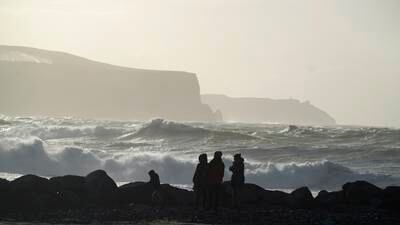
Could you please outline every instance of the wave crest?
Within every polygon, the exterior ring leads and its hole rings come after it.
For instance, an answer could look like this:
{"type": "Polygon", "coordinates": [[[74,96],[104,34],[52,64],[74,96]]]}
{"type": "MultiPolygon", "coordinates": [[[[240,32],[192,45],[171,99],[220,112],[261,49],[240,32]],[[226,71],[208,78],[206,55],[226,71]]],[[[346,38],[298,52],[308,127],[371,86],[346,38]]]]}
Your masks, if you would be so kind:
{"type": "Polygon", "coordinates": [[[188,125],[172,121],[167,121],[163,119],[154,119],[149,122],[143,125],[140,129],[133,133],[123,135],[119,138],[123,140],[138,138],[151,138],[155,139],[164,138],[177,138],[181,140],[186,139],[184,140],[189,141],[195,139],[211,138],[212,139],[247,139],[257,139],[257,137],[245,134],[233,132],[214,130],[204,129],[206,128],[195,127],[188,125]]]}
{"type": "MultiPolygon", "coordinates": [[[[44,141],[37,139],[22,140],[18,139],[1,139],[0,144],[0,172],[5,172],[22,174],[33,173],[44,176],[55,176],[69,174],[84,175],[96,169],[104,169],[118,182],[138,180],[147,180],[147,172],[152,169],[158,171],[162,182],[178,184],[190,184],[196,162],[189,159],[178,158],[166,153],[148,153],[132,152],[125,154],[106,155],[103,151],[101,155],[93,151],[89,151],[75,147],[67,147],[51,151],[44,141]]],[[[246,182],[255,183],[266,188],[283,189],[291,189],[306,186],[315,189],[325,189],[332,190],[337,189],[346,182],[358,180],[365,180],[380,186],[399,185],[400,179],[385,175],[380,175],[368,173],[364,174],[358,173],[342,165],[328,161],[320,161],[316,162],[296,163],[271,163],[263,164],[255,162],[246,162],[246,182]]],[[[224,160],[227,169],[232,162],[226,158],[224,160]]],[[[226,170],[225,179],[229,180],[230,173],[226,170]]]]}

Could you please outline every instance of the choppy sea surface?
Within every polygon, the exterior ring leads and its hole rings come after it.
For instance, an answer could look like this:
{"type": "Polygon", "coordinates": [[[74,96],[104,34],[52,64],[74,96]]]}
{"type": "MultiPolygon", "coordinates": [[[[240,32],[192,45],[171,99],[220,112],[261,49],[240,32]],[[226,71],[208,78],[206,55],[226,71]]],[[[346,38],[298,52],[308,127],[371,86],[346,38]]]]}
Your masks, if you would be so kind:
{"type": "MultiPolygon", "coordinates": [[[[313,126],[297,126],[274,124],[212,123],[181,123],[159,119],[144,122],[130,121],[89,120],[69,118],[21,117],[0,116],[0,177],[12,180],[22,174],[34,174],[47,177],[69,174],[84,175],[96,169],[104,169],[119,184],[140,180],[148,180],[147,172],[152,168],[158,172],[162,183],[168,183],[190,187],[195,166],[199,153],[207,153],[210,161],[214,151],[222,151],[226,168],[230,167],[234,153],[241,153],[245,159],[246,181],[257,184],[265,188],[286,190],[306,186],[315,191],[324,189],[331,190],[339,189],[346,181],[365,180],[380,186],[400,185],[400,129],[388,128],[344,126],[323,127],[313,126]]],[[[229,181],[231,173],[226,169],[225,179],[229,181]]]]}

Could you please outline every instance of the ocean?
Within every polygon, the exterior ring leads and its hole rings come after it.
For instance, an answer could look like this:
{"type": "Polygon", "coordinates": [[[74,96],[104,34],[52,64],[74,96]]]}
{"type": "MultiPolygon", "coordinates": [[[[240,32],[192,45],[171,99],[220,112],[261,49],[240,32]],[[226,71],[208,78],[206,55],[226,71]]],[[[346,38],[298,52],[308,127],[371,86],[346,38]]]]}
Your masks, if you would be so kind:
{"type": "Polygon", "coordinates": [[[192,178],[199,154],[207,153],[210,161],[215,151],[222,151],[226,169],[224,179],[229,180],[231,175],[228,170],[234,154],[241,153],[245,160],[246,183],[254,183],[267,189],[290,190],[303,186],[307,186],[314,191],[323,190],[338,190],[346,181],[365,180],[381,187],[400,184],[400,129],[392,128],[345,126],[300,126],[277,124],[250,124],[229,122],[215,123],[174,122],[161,119],[154,119],[150,121],[121,121],[93,120],[69,118],[31,117],[12,117],[2,115],[0,119],[0,177],[11,180],[23,174],[34,174],[46,177],[59,176],[68,174],[85,175],[96,169],[103,169],[119,184],[135,181],[148,181],[147,171],[154,169],[160,176],[161,182],[188,188],[192,186],[192,178]]]}

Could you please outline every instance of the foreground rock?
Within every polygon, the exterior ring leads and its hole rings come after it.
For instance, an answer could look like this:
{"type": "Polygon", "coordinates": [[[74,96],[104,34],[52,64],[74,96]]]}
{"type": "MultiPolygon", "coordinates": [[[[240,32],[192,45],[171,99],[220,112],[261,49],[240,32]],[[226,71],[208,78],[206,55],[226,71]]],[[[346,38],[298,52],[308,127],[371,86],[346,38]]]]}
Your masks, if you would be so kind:
{"type": "Polygon", "coordinates": [[[376,186],[365,181],[357,181],[355,182],[350,182],[343,185],[343,191],[344,197],[346,202],[350,204],[356,204],[360,205],[365,204],[373,206],[377,206],[381,204],[382,198],[382,193],[383,195],[382,189],[376,186]]]}
{"type": "MultiPolygon", "coordinates": [[[[119,187],[119,200],[121,204],[148,204],[148,205],[152,204],[152,196],[153,190],[152,186],[148,183],[144,182],[136,182],[130,183],[119,187]]],[[[177,188],[167,184],[163,184],[161,187],[161,192],[163,197],[162,204],[167,205],[173,205],[188,206],[193,204],[194,194],[193,192],[177,188]]]]}
{"type": "MultiPolygon", "coordinates": [[[[10,182],[0,178],[0,206],[1,212],[30,214],[31,213],[77,210],[83,213],[87,210],[106,210],[118,209],[122,210],[143,205],[151,206],[153,189],[151,185],[146,182],[136,182],[117,187],[116,183],[109,177],[105,171],[97,170],[84,177],[69,175],[48,179],[32,175],[25,175],[10,182]]],[[[270,208],[276,208],[290,210],[343,210],[350,213],[353,209],[364,208],[379,210],[398,210],[400,203],[400,187],[388,187],[383,190],[365,181],[357,181],[344,184],[342,190],[333,192],[321,191],[315,199],[307,187],[298,188],[289,194],[284,192],[266,190],[254,184],[244,184],[240,197],[243,209],[263,210],[270,208]]],[[[161,184],[161,191],[162,197],[157,204],[166,208],[176,207],[188,210],[193,210],[194,192],[174,187],[167,184],[161,184]]],[[[231,208],[232,190],[229,182],[225,182],[221,191],[221,207],[226,208],[231,208]]]]}
{"type": "Polygon", "coordinates": [[[113,206],[117,204],[117,186],[115,182],[109,177],[105,171],[101,170],[97,170],[92,172],[85,177],[85,187],[88,194],[89,203],[93,203],[97,205],[106,206],[113,206]]]}

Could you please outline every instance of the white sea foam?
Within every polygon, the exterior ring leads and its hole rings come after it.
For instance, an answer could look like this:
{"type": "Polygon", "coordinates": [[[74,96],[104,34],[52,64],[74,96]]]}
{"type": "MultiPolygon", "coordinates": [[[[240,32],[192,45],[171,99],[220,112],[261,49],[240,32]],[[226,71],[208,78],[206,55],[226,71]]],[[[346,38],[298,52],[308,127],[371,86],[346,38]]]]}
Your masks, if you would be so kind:
{"type": "MultiPolygon", "coordinates": [[[[169,183],[190,185],[195,165],[194,161],[175,156],[170,153],[132,152],[113,154],[109,153],[99,154],[95,151],[86,150],[78,147],[63,147],[59,149],[51,149],[43,140],[35,138],[26,139],[12,138],[1,138],[0,143],[0,172],[23,174],[31,173],[46,176],[54,176],[68,174],[84,175],[96,169],[104,169],[118,182],[124,182],[136,180],[147,180],[147,172],[151,169],[156,170],[159,174],[162,182],[169,183]]],[[[378,175],[370,173],[358,173],[348,168],[329,161],[317,161],[302,163],[268,163],[246,162],[246,181],[268,188],[281,189],[289,189],[304,186],[308,186],[314,189],[337,189],[346,182],[357,180],[366,180],[382,186],[400,184],[398,179],[385,175],[378,175]]],[[[227,169],[232,162],[227,158],[225,164],[227,169]]],[[[230,173],[226,170],[225,179],[229,180],[230,173]]]]}

